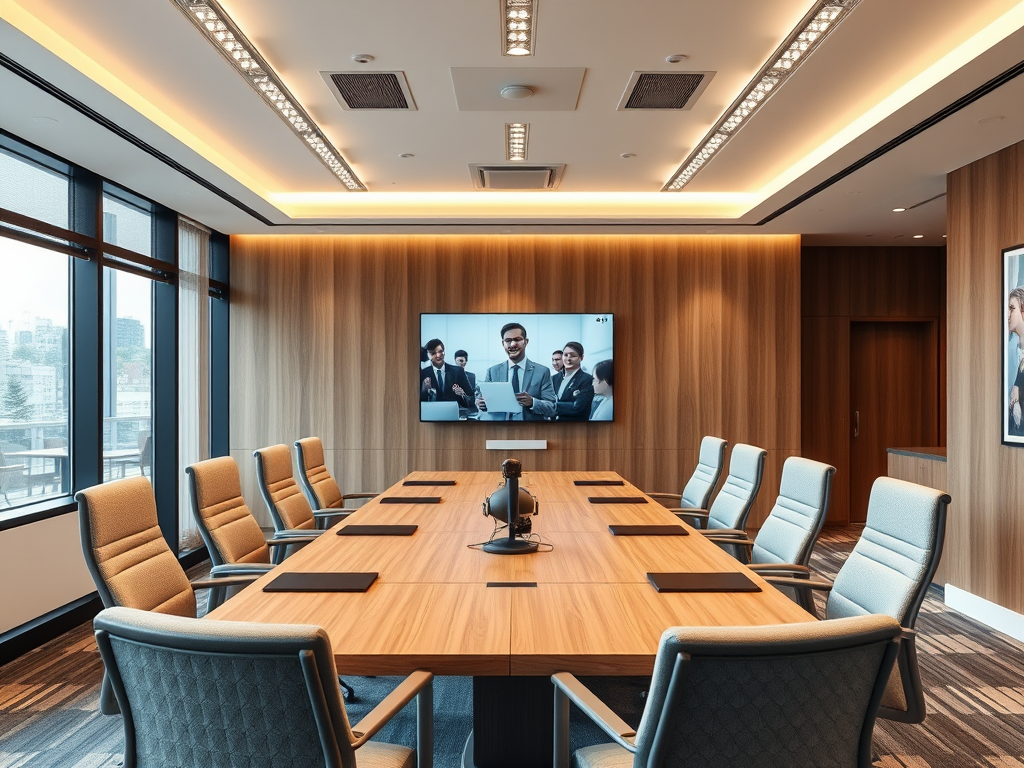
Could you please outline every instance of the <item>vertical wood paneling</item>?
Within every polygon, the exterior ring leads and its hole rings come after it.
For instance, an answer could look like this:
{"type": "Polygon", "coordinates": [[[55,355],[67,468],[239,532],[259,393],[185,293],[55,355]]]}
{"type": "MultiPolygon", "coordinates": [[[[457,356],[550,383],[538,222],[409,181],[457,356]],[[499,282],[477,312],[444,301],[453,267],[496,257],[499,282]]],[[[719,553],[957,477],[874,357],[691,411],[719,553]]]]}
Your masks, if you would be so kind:
{"type": "MultiPolygon", "coordinates": [[[[539,236],[241,236],[232,239],[232,455],[250,464],[252,449],[316,433],[323,438],[329,464],[345,489],[370,490],[386,487],[414,469],[495,470],[504,456],[483,449],[485,439],[510,436],[508,425],[420,424],[415,386],[420,312],[614,312],[616,325],[616,422],[612,424],[517,424],[515,437],[549,439],[549,451],[522,454],[526,469],[611,469],[646,489],[679,491],[692,470],[701,436],[710,433],[770,450],[761,498],[750,518],[758,526],[775,500],[783,459],[800,453],[800,254],[799,237],[539,236]]],[[[247,476],[244,488],[253,510],[261,507],[247,476]]],[[[545,363],[551,350],[530,349],[532,359],[545,363]]]]}
{"type": "Polygon", "coordinates": [[[1024,568],[1021,564],[1024,536],[1024,450],[1001,445],[1001,348],[1006,336],[1006,300],[1002,287],[1001,250],[1024,242],[1024,144],[1017,144],[956,171],[947,176],[947,219],[949,258],[948,289],[948,483],[952,499],[944,559],[948,582],[1014,611],[1024,612],[1024,568]]]}

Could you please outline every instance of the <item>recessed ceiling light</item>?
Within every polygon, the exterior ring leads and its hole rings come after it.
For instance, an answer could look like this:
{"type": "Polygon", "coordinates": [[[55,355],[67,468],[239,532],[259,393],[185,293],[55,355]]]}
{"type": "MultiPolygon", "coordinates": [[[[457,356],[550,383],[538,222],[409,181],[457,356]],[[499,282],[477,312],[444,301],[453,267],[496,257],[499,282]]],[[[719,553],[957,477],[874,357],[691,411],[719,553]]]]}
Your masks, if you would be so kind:
{"type": "Polygon", "coordinates": [[[921,234],[918,234],[913,236],[914,239],[921,239],[925,236],[921,234]]]}
{"type": "Polygon", "coordinates": [[[500,94],[503,98],[511,100],[521,100],[529,98],[534,94],[534,90],[528,86],[520,85],[512,85],[501,88],[500,94]]]}
{"type": "Polygon", "coordinates": [[[406,159],[415,157],[414,153],[401,153],[398,158],[401,158],[406,159]]]}
{"type": "Polygon", "coordinates": [[[668,63],[679,63],[687,59],[687,56],[683,54],[674,54],[666,57],[665,61],[668,63]]]}
{"type": "Polygon", "coordinates": [[[898,207],[891,210],[894,212],[905,212],[906,208],[901,207],[898,207]]]}
{"type": "Polygon", "coordinates": [[[502,54],[506,56],[534,56],[535,27],[537,4],[536,0],[499,0],[502,28],[502,54]]]}
{"type": "Polygon", "coordinates": [[[680,191],[742,126],[757,112],[861,0],[818,0],[726,111],[719,121],[683,162],[661,191],[680,191]]]}
{"type": "Polygon", "coordinates": [[[948,235],[944,234],[943,233],[942,238],[947,238],[947,236],[948,235]]]}
{"type": "Polygon", "coordinates": [[[630,159],[636,156],[636,154],[627,152],[628,153],[623,153],[619,156],[623,159],[630,159]]]}
{"type": "Polygon", "coordinates": [[[520,162],[527,160],[527,148],[529,133],[529,124],[519,123],[505,123],[506,149],[506,154],[507,160],[520,162]]]}
{"type": "Polygon", "coordinates": [[[355,54],[351,57],[354,62],[359,63],[368,63],[374,60],[374,56],[369,54],[361,53],[359,54],[355,54]]]}
{"type": "Polygon", "coordinates": [[[331,143],[261,55],[215,0],[174,0],[176,5],[249,84],[334,175],[351,191],[366,191],[366,187],[358,179],[341,154],[331,143]]]}

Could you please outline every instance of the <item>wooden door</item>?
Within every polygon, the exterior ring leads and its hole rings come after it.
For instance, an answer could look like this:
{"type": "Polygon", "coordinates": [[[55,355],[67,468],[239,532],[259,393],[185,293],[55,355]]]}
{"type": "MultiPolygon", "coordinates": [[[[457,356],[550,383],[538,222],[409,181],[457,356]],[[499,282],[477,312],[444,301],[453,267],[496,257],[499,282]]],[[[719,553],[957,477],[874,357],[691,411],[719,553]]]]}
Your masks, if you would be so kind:
{"type": "Polygon", "coordinates": [[[940,419],[938,411],[939,392],[938,337],[936,322],[850,322],[850,396],[851,400],[850,439],[850,522],[864,522],[871,486],[876,478],[887,474],[887,448],[906,448],[938,445],[940,419]]]}

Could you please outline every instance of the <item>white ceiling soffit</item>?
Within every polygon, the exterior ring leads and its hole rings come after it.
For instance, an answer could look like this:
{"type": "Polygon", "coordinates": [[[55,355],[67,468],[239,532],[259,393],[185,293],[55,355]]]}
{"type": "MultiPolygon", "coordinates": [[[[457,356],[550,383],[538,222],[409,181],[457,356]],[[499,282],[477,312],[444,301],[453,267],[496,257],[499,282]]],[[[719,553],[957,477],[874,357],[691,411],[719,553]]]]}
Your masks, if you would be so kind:
{"type": "Polygon", "coordinates": [[[450,70],[458,111],[502,111],[506,112],[541,111],[571,111],[576,110],[586,71],[586,67],[452,67],[450,70]],[[502,96],[502,90],[511,86],[524,86],[533,91],[533,95],[523,99],[511,100],[502,96]]]}

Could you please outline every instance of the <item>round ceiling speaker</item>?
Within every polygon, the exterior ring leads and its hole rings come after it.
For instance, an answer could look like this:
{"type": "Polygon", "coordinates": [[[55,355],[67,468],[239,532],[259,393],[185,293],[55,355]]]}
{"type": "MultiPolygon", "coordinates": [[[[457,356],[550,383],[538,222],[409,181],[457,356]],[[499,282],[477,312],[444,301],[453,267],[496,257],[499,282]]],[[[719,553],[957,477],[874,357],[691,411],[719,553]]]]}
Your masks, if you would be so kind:
{"type": "Polygon", "coordinates": [[[532,88],[522,85],[510,85],[501,89],[500,93],[503,98],[511,100],[519,100],[526,99],[535,94],[532,88]]]}

